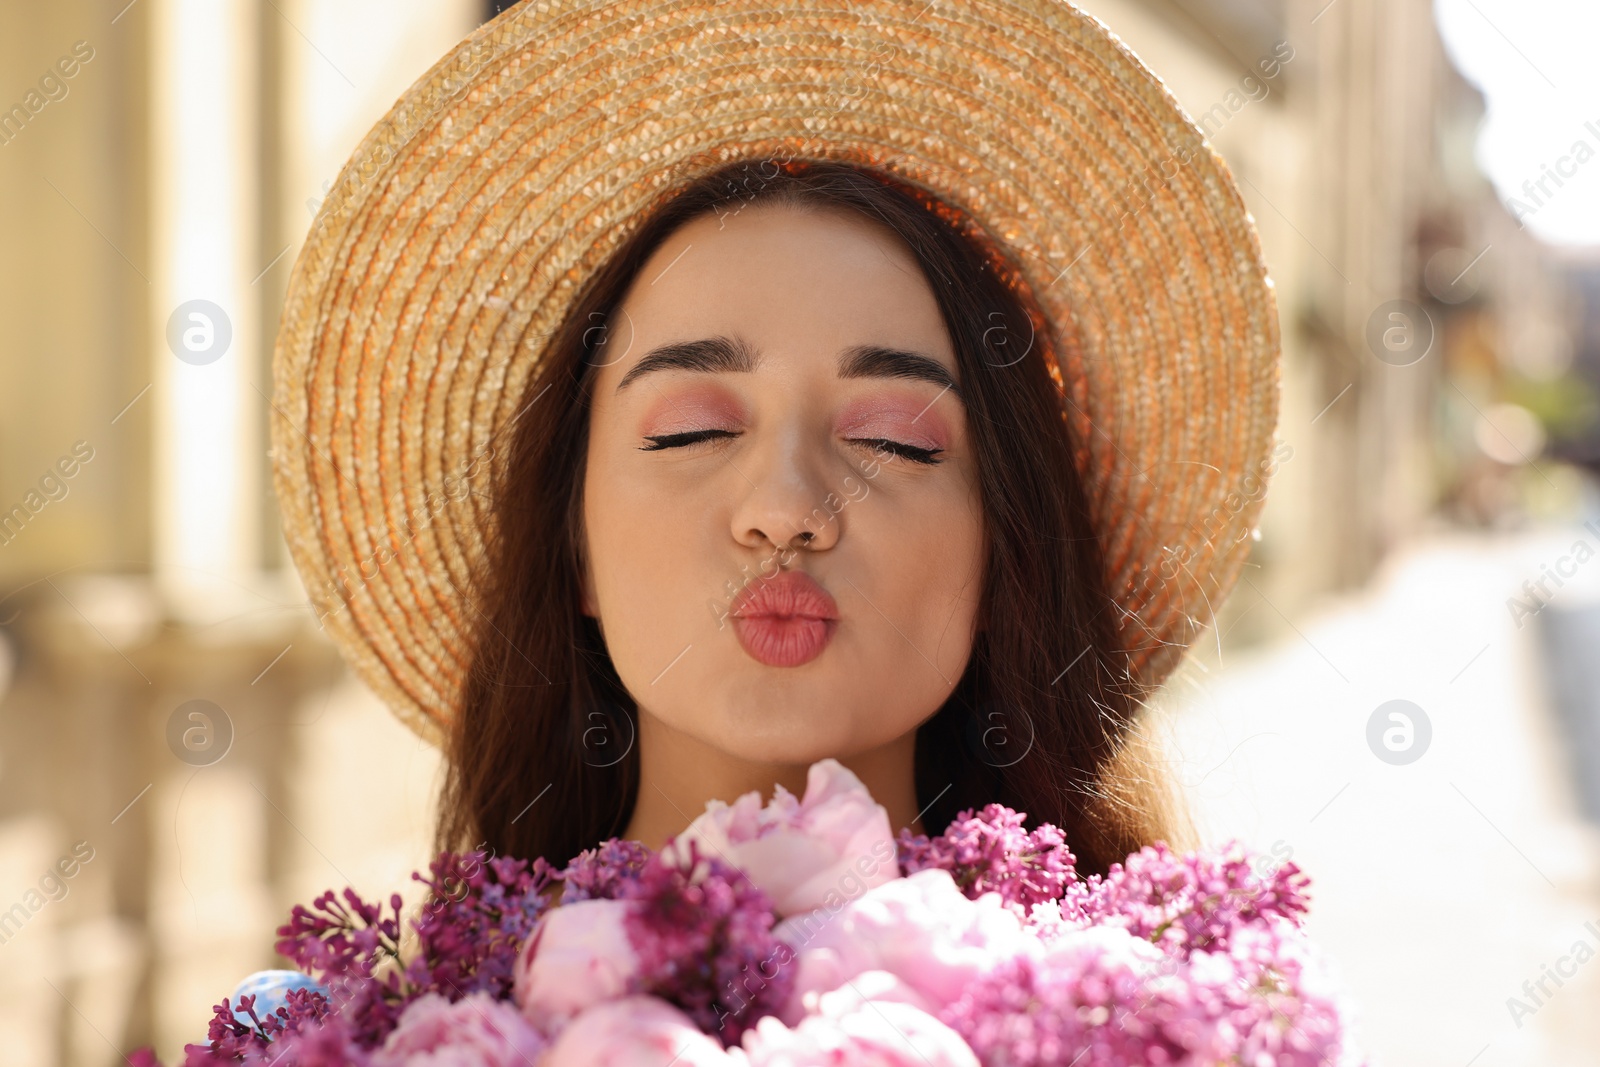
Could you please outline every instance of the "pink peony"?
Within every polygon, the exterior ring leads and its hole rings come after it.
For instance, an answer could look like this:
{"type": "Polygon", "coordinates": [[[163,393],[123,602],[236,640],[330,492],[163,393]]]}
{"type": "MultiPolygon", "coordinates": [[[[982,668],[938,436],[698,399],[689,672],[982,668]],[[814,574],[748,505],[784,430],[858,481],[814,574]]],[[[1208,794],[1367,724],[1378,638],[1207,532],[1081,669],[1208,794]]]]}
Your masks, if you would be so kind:
{"type": "Polygon", "coordinates": [[[855,975],[831,991],[809,994],[807,1001],[807,1013],[833,1017],[869,1001],[878,1003],[889,1002],[904,1003],[934,1015],[938,1006],[901,978],[885,970],[868,970],[855,975]]]}
{"type": "Polygon", "coordinates": [[[857,777],[835,759],[827,758],[810,765],[804,797],[798,800],[781,785],[776,786],[772,802],[764,807],[757,790],[742,795],[731,805],[713,799],[704,812],[662,848],[663,854],[677,862],[687,862],[687,841],[696,840],[702,853],[722,858],[744,870],[753,882],[771,898],[780,917],[837,905],[870,889],[900,877],[897,851],[886,810],[876,803],[857,777]]]}
{"type": "Polygon", "coordinates": [[[823,1064],[844,1067],[978,1067],[980,1061],[961,1036],[927,1010],[908,1001],[917,995],[882,971],[867,972],[837,990],[819,996],[816,1011],[791,1028],[772,1017],[763,1018],[743,1037],[743,1047],[749,1057],[750,1067],[818,1067],[823,1064]]]}
{"type": "Polygon", "coordinates": [[[748,1067],[748,1060],[741,1048],[724,1049],[718,1041],[701,1032],[684,1012],[656,997],[635,994],[595,1006],[581,1013],[564,1029],[538,1067],[667,1067],[748,1067]]]}
{"type": "Polygon", "coordinates": [[[596,898],[565,904],[546,914],[520,953],[514,971],[513,996],[522,1013],[545,1035],[554,1038],[571,1019],[591,1006],[623,996],[640,965],[624,923],[628,901],[596,898]]]}
{"type": "Polygon", "coordinates": [[[807,996],[834,990],[864,971],[885,970],[898,977],[933,1004],[941,1006],[957,998],[968,983],[1005,960],[1023,953],[1038,954],[1042,946],[997,893],[985,893],[975,900],[965,897],[946,870],[930,868],[879,886],[832,913],[821,910],[783,920],[773,932],[797,951],[795,986],[780,1017],[791,1026],[807,1011],[807,996]]]}
{"type": "Polygon", "coordinates": [[[437,993],[427,993],[409,1004],[380,1048],[371,1057],[372,1067],[525,1067],[538,1061],[548,1043],[511,1005],[483,992],[474,992],[453,1003],[437,993]]]}

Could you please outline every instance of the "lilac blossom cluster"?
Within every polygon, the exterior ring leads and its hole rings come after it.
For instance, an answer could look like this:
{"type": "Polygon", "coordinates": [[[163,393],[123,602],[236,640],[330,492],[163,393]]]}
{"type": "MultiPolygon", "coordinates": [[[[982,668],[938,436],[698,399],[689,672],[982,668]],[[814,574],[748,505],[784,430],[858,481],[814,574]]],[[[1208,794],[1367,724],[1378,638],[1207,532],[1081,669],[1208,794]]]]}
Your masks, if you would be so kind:
{"type": "Polygon", "coordinates": [[[409,923],[417,944],[408,961],[402,959],[402,898],[392,894],[387,907],[364,899],[352,889],[324,892],[308,905],[295,905],[288,922],[279,927],[276,949],[330,991],[291,990],[285,994],[286,1006],[260,1019],[249,996],[232,1006],[226,998],[214,1008],[206,1045],[186,1045],[185,1067],[239,1062],[284,1064],[361,1061],[391,1033],[412,1003],[428,996],[453,1002],[476,993],[498,1000],[509,996],[515,957],[548,903],[542,894],[558,875],[541,859],[529,862],[479,853],[446,853],[434,860],[427,875],[412,875],[427,888],[427,900],[409,923]]]}
{"type": "Polygon", "coordinates": [[[958,887],[972,899],[990,890],[999,893],[1002,900],[1025,915],[1034,904],[1059,899],[1075,878],[1075,861],[1059,829],[1045,822],[1031,832],[1023,829],[1024,815],[998,804],[989,804],[976,814],[970,809],[961,811],[942,835],[932,838],[902,830],[897,841],[900,866],[906,874],[933,867],[949,870],[958,887]]]}
{"type": "Polygon", "coordinates": [[[1341,1020],[1338,999],[1309,982],[1305,940],[1277,929],[1241,926],[1226,951],[1198,952],[1178,968],[1165,968],[1142,951],[1140,942],[1115,927],[1089,928],[1090,936],[1063,938],[1049,954],[1014,956],[966,988],[959,998],[938,1013],[938,1018],[962,1036],[986,1067],[1034,1067],[1071,1062],[1078,1067],[1238,1063],[1304,1067],[1341,1063],[1341,1020]]]}
{"type": "Polygon", "coordinates": [[[1124,863],[1113,864],[1105,879],[1093,877],[1081,883],[1071,902],[1083,922],[1117,925],[1174,952],[1224,948],[1234,932],[1276,917],[1298,927],[1307,911],[1309,878],[1293,862],[1285,863],[1265,879],[1257,874],[1248,851],[1238,842],[1229,841],[1220,848],[1179,857],[1159,842],[1130,855],[1124,863]]]}
{"type": "Polygon", "coordinates": [[[769,898],[741,871],[714,857],[700,857],[693,841],[683,866],[653,855],[633,881],[621,880],[621,898],[637,902],[624,917],[625,928],[639,960],[639,971],[628,992],[654,995],[682,1009],[701,1029],[730,1045],[736,1044],[746,1028],[760,1018],[775,1013],[788,996],[793,972],[784,966],[793,953],[772,934],[776,920],[769,898]],[[689,875],[703,864],[703,874],[695,881],[689,875]],[[753,970],[758,984],[749,983],[753,970]]]}
{"type": "Polygon", "coordinates": [[[640,842],[612,837],[595,848],[582,851],[562,873],[563,888],[561,900],[563,904],[589,899],[614,899],[626,894],[628,887],[637,881],[645,864],[654,853],[640,842]]]}

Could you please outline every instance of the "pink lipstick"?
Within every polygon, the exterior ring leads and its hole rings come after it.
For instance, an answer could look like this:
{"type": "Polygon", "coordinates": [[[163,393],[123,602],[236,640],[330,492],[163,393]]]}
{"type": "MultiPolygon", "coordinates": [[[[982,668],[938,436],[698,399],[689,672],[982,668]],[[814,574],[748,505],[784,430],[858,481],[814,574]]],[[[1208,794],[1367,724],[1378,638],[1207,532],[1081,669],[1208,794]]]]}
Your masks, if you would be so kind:
{"type": "Polygon", "coordinates": [[[783,571],[770,580],[760,580],[745,588],[735,599],[730,613],[737,638],[750,657],[768,666],[791,667],[802,665],[821,654],[837,626],[838,610],[833,597],[811,577],[800,571],[783,571]]]}

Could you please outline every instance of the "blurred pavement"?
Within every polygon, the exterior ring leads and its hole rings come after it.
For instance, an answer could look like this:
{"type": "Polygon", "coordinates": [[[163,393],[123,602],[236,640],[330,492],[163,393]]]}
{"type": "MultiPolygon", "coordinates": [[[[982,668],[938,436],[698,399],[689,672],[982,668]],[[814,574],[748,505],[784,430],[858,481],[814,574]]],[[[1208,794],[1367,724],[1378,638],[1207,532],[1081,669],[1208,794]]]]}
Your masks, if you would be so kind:
{"type": "MultiPolygon", "coordinates": [[[[1216,636],[1166,690],[1170,749],[1205,841],[1236,835],[1261,849],[1286,848],[1312,878],[1310,930],[1332,958],[1355,1002],[1361,1039],[1376,1067],[1575,1067],[1600,1061],[1600,830],[1584,819],[1542,633],[1556,616],[1586,624],[1556,629],[1579,654],[1556,665],[1575,680],[1594,679],[1600,649],[1569,638],[1600,630],[1600,553],[1591,559],[1575,543],[1600,551],[1600,537],[1577,525],[1512,536],[1447,534],[1395,554],[1365,590],[1302,619],[1281,619],[1288,637],[1247,654],[1218,656],[1216,636]],[[1424,753],[1409,764],[1390,764],[1368,745],[1369,720],[1380,705],[1399,698],[1419,705],[1432,731],[1424,753]],[[1533,619],[1507,605],[1513,595],[1529,606],[1522,582],[1540,578],[1547,566],[1571,572],[1533,619]],[[1550,995],[1532,1000],[1523,989],[1559,965],[1570,977],[1544,979],[1550,995]],[[1533,1010],[1512,1015],[1513,996],[1533,1010]]],[[[1246,580],[1235,593],[1253,612],[1277,612],[1246,580]]]]}

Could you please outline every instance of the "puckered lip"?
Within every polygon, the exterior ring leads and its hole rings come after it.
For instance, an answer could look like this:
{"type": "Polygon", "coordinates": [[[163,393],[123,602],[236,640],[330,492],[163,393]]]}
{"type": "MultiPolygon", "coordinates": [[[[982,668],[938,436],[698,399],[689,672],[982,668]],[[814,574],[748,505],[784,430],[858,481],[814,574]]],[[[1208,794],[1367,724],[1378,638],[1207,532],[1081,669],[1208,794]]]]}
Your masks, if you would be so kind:
{"type": "Polygon", "coordinates": [[[736,596],[730,615],[735,618],[808,618],[830,620],[838,620],[838,607],[833,597],[813,578],[801,571],[782,571],[772,579],[758,578],[736,596]]]}

